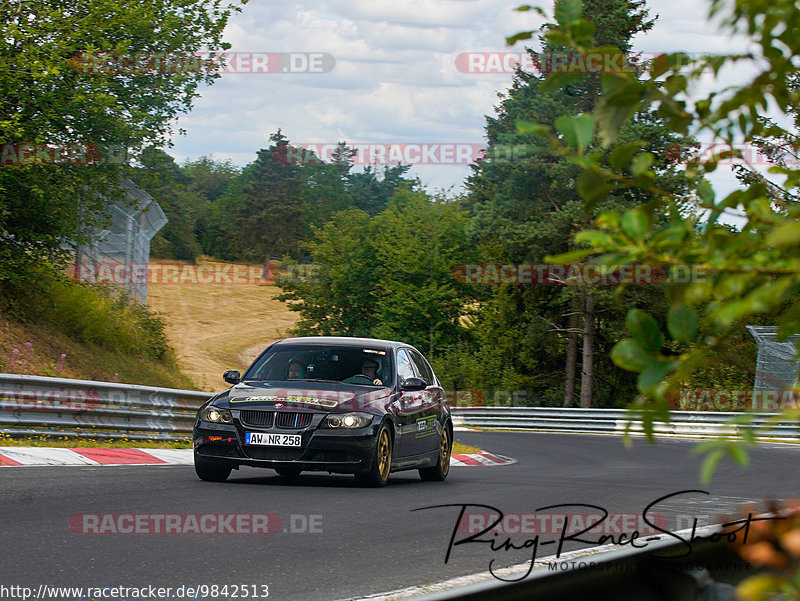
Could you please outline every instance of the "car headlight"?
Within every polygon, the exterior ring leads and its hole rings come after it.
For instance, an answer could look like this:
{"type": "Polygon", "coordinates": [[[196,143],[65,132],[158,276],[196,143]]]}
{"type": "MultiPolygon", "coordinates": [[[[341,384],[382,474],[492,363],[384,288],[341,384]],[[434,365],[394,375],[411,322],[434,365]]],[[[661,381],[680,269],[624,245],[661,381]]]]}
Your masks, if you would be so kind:
{"type": "Polygon", "coordinates": [[[210,405],[201,411],[201,419],[210,422],[231,424],[233,421],[232,416],[229,410],[220,408],[210,405]]]}
{"type": "Polygon", "coordinates": [[[322,427],[333,428],[342,428],[347,429],[362,428],[368,426],[372,421],[373,415],[366,413],[352,412],[354,413],[334,414],[328,415],[322,423],[322,427]]]}

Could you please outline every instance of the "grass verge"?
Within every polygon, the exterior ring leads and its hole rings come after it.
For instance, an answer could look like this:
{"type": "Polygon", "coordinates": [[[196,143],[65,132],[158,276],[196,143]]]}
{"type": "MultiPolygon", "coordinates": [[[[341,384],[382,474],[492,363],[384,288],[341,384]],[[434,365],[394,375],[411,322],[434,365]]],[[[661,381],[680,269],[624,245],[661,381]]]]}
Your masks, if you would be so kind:
{"type": "Polygon", "coordinates": [[[184,441],[164,441],[152,439],[138,440],[125,439],[117,440],[109,440],[69,437],[48,437],[42,436],[14,437],[4,434],[0,434],[0,446],[11,447],[46,447],[69,448],[159,448],[170,449],[193,448],[190,438],[184,441]]]}
{"type": "Polygon", "coordinates": [[[476,447],[471,446],[463,444],[458,442],[454,442],[452,450],[452,454],[478,454],[482,452],[482,450],[476,447]]]}

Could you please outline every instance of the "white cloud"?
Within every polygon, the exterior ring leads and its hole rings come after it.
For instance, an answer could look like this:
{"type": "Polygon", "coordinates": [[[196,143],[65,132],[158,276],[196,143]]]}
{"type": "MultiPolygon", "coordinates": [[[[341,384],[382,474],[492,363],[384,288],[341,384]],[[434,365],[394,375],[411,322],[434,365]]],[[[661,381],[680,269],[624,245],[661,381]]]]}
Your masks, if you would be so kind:
{"type": "Polygon", "coordinates": [[[469,28],[484,14],[491,3],[483,0],[412,0],[405,2],[398,2],[394,0],[338,0],[326,3],[330,10],[348,17],[373,22],[399,23],[421,27],[442,27],[458,29],[469,28]]]}
{"type": "MultiPolygon", "coordinates": [[[[505,90],[512,82],[512,74],[475,74],[460,72],[455,63],[459,53],[479,51],[499,52],[522,51],[524,43],[506,48],[504,38],[520,30],[535,29],[542,21],[536,14],[512,11],[522,0],[329,0],[325,1],[297,0],[293,2],[250,3],[231,18],[225,37],[237,52],[326,52],[337,61],[332,71],[325,73],[224,74],[213,87],[203,89],[193,111],[180,119],[178,126],[187,130],[187,136],[176,137],[172,154],[181,159],[211,154],[243,165],[254,159],[257,150],[268,145],[268,135],[279,128],[294,142],[332,142],[340,141],[411,143],[483,142],[485,115],[494,113],[498,90],[505,90]]],[[[650,4],[651,14],[660,14],[654,30],[636,40],[636,49],[646,51],[724,52],[742,50],[742,41],[718,34],[706,21],[707,3],[690,0],[659,0],[650,4]]],[[[419,165],[411,171],[433,187],[460,187],[470,170],[465,166],[419,165]]],[[[706,80],[698,91],[705,92],[718,84],[706,80]]]]}

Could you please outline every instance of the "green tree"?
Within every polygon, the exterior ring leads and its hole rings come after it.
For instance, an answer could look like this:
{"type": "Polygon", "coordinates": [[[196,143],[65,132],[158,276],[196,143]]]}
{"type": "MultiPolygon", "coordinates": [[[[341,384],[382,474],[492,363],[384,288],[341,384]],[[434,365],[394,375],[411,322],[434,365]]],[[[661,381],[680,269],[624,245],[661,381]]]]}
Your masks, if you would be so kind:
{"type": "Polygon", "coordinates": [[[353,161],[356,151],[340,141],[330,162],[326,163],[307,150],[291,146],[290,141],[279,131],[270,136],[271,146],[258,152],[258,158],[235,177],[225,170],[210,180],[207,166],[193,165],[190,169],[201,177],[199,185],[216,182],[216,187],[208,189],[211,195],[199,213],[196,230],[204,252],[224,259],[261,260],[269,256],[286,255],[295,260],[306,260],[301,243],[311,238],[313,228],[320,228],[339,212],[357,208],[374,215],[385,209],[392,195],[403,186],[418,187],[420,182],[403,177],[410,165],[385,166],[380,176],[370,166],[361,171],[353,171],[353,161]]]}
{"type": "Polygon", "coordinates": [[[194,185],[207,201],[214,203],[225,191],[231,180],[241,172],[239,168],[232,164],[230,160],[216,160],[208,156],[203,156],[193,161],[187,161],[180,167],[192,180],[194,185]]]}
{"type": "Polygon", "coordinates": [[[239,9],[222,0],[101,0],[90,2],[74,0],[41,0],[18,3],[0,14],[0,139],[5,144],[0,184],[0,281],[24,278],[30,267],[44,259],[54,260],[63,255],[64,244],[81,239],[88,226],[102,222],[103,194],[112,195],[122,173],[125,150],[134,157],[143,146],[166,144],[174,117],[190,109],[200,83],[211,83],[219,75],[190,58],[195,52],[206,51],[217,53],[229,46],[220,39],[231,11],[239,9]],[[147,61],[148,56],[183,56],[191,68],[167,69],[147,61]],[[119,61],[120,57],[132,57],[138,67],[119,61]],[[19,155],[18,150],[36,145],[34,151],[19,155]]]}
{"type": "Polygon", "coordinates": [[[372,166],[368,165],[361,171],[347,173],[347,187],[353,199],[354,205],[372,215],[376,215],[385,209],[396,190],[405,185],[414,186],[419,183],[404,177],[411,165],[399,165],[385,166],[380,174],[372,166]]]}
{"type": "MultiPolygon", "coordinates": [[[[588,225],[591,214],[615,207],[636,206],[649,202],[649,195],[639,192],[613,194],[588,212],[574,187],[581,170],[579,165],[549,151],[549,143],[530,131],[519,131],[516,123],[534,121],[565,133],[586,151],[597,146],[591,133],[567,118],[574,113],[592,109],[599,94],[599,74],[588,72],[562,44],[544,37],[541,52],[528,50],[540,73],[517,72],[512,86],[497,108],[497,116],[487,118],[487,157],[476,165],[468,182],[470,193],[466,201],[474,216],[472,230],[487,262],[543,264],[545,256],[574,249],[573,235],[588,225]],[[544,84],[555,67],[565,62],[571,67],[569,86],[561,89],[544,84]]],[[[495,287],[489,300],[481,302],[481,311],[475,323],[477,344],[499,354],[492,364],[504,366],[489,373],[482,386],[533,389],[549,403],[572,404],[578,387],[582,406],[613,404],[619,391],[633,390],[633,379],[612,369],[607,354],[624,326],[624,311],[608,287],[564,286],[533,286],[495,287]],[[582,342],[580,387],[576,383],[580,338],[582,342]]],[[[670,147],[690,148],[691,140],[670,132],[657,116],[642,110],[621,133],[620,144],[641,138],[659,159],[653,167],[661,185],[678,193],[687,187],[677,166],[668,160],[670,147]]],[[[586,7],[605,44],[619,44],[627,64],[631,64],[630,43],[632,36],[653,27],[643,2],[628,0],[591,0],[586,7]]],[[[641,287],[627,293],[626,300],[638,306],[659,307],[657,292],[641,287]]],[[[557,14],[570,10],[565,1],[556,4],[557,14]]],[[[549,31],[556,25],[548,24],[542,30],[549,31]]]]}
{"type": "Polygon", "coordinates": [[[224,161],[217,161],[206,155],[194,161],[186,161],[181,168],[186,175],[190,177],[197,194],[197,203],[194,208],[194,235],[201,247],[201,252],[210,255],[217,255],[213,250],[224,242],[224,234],[221,230],[217,206],[218,201],[241,171],[228,160],[224,161]]]}
{"type": "Polygon", "coordinates": [[[425,351],[430,358],[435,358],[443,349],[454,346],[461,337],[462,326],[460,320],[465,313],[466,295],[463,287],[453,276],[454,266],[467,261],[470,254],[466,230],[468,219],[455,202],[442,198],[431,199],[424,193],[402,188],[395,193],[386,210],[375,217],[372,246],[375,250],[374,271],[380,293],[377,309],[377,319],[371,330],[377,337],[408,340],[425,351]]]}
{"type": "Polygon", "coordinates": [[[303,205],[303,218],[305,225],[320,227],[331,219],[333,214],[353,207],[353,200],[346,186],[346,163],[332,163],[328,164],[320,162],[305,165],[297,172],[300,182],[303,205]]]}
{"type": "Polygon", "coordinates": [[[243,170],[236,186],[232,187],[231,209],[221,216],[228,219],[230,242],[237,257],[246,260],[265,260],[274,255],[290,254],[298,257],[301,239],[307,236],[303,212],[303,199],[298,173],[301,168],[290,159],[288,139],[279,130],[269,136],[270,147],[258,151],[257,159],[243,170]]]}
{"type": "MultiPolygon", "coordinates": [[[[614,144],[637,111],[652,110],[678,135],[705,134],[729,150],[693,160],[685,168],[690,193],[678,196],[658,184],[653,167],[655,158],[640,141],[627,144],[624,151],[585,154],[550,129],[521,124],[520,128],[535,131],[550,141],[553,155],[567,156],[583,168],[576,188],[589,206],[609,194],[637,190],[651,195],[651,202],[636,208],[605,211],[594,220],[596,229],[578,233],[575,241],[590,246],[582,254],[607,263],[658,263],[673,267],[690,265],[703,274],[688,284],[664,287],[670,308],[664,321],[639,308],[629,311],[625,322],[630,336],[616,344],[610,354],[616,365],[637,374],[638,393],[632,405],[641,412],[648,433],[654,419],[668,419],[667,393],[689,379],[693,373],[720,359],[743,324],[767,314],[776,321],[781,337],[800,332],[800,304],[796,301],[800,283],[800,206],[795,199],[800,182],[800,168],[782,163],[769,168],[770,181],[757,177],[743,178],[744,186],[720,199],[704,175],[714,171],[721,160],[743,155],[733,146],[769,140],[795,140],[794,134],[765,119],[762,113],[770,102],[784,115],[793,116],[800,99],[796,85],[800,42],[791,32],[800,25],[800,16],[793,2],[782,0],[766,5],[745,0],[731,5],[713,0],[710,11],[722,24],[723,31],[747,34],[757,51],[748,54],[705,57],[687,67],[688,57],[681,54],[661,55],[652,62],[644,79],[629,73],[605,73],[601,78],[601,95],[591,115],[574,116],[598,133],[606,149],[614,144]],[[755,71],[744,83],[713,91],[706,97],[694,98],[692,85],[709,71],[717,76],[724,65],[747,64],[755,71]],[[719,221],[722,215],[742,209],[746,221],[738,231],[719,221]],[[695,217],[680,211],[688,198],[707,214],[700,227],[695,217]],[[680,349],[676,354],[663,353],[665,345],[680,349]]],[[[581,1],[571,0],[574,10],[549,34],[581,53],[616,53],[619,49],[594,47],[590,25],[581,18],[581,1]]],[[[716,464],[727,454],[743,464],[748,460],[741,447],[722,439],[709,444],[703,475],[708,480],[716,464]]],[[[566,82],[562,74],[553,74],[549,82],[556,88],[566,82]]],[[[746,428],[742,435],[752,444],[755,432],[746,428]]]]}
{"type": "Polygon", "coordinates": [[[201,252],[200,246],[195,236],[194,225],[198,209],[202,201],[201,197],[190,176],[175,163],[173,158],[161,150],[152,147],[144,150],[140,158],[141,167],[133,170],[130,178],[157,201],[166,215],[168,222],[151,241],[151,253],[154,257],[194,261],[201,252]]]}
{"type": "Polygon", "coordinates": [[[290,308],[301,315],[294,333],[301,335],[313,334],[366,336],[401,339],[418,346],[434,356],[458,342],[462,334],[460,320],[466,312],[464,288],[452,276],[454,265],[467,261],[470,253],[466,232],[467,217],[454,202],[443,199],[431,199],[424,193],[401,187],[394,195],[385,211],[373,217],[358,208],[340,212],[320,229],[316,229],[314,239],[305,245],[315,263],[310,277],[278,280],[284,291],[279,298],[290,302],[290,308]]]}
{"type": "Polygon", "coordinates": [[[297,335],[334,335],[369,336],[377,316],[378,294],[374,251],[370,243],[372,239],[372,224],[368,214],[358,209],[352,209],[335,214],[321,229],[316,229],[314,238],[304,245],[314,261],[314,268],[307,277],[300,278],[292,277],[279,279],[278,284],[284,291],[278,298],[284,301],[291,301],[288,308],[299,313],[299,319],[293,331],[297,335]]]}

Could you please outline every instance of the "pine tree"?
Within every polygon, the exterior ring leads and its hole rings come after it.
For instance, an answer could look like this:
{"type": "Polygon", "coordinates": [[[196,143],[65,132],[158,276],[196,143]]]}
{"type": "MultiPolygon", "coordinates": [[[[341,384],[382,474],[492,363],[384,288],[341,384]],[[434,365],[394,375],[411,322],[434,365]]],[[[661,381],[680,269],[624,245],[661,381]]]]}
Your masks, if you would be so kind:
{"type": "MultiPolygon", "coordinates": [[[[558,156],[549,156],[547,140],[519,129],[518,122],[534,122],[558,130],[560,117],[593,110],[599,87],[599,73],[584,73],[564,89],[548,91],[542,82],[563,59],[573,60],[561,47],[546,42],[541,53],[529,51],[539,73],[517,72],[512,85],[496,109],[496,116],[487,118],[486,134],[488,140],[486,158],[473,167],[466,204],[474,216],[473,235],[488,262],[543,263],[546,256],[571,251],[574,232],[587,227],[593,215],[584,212],[584,203],[574,191],[580,168],[558,156]]],[[[594,365],[597,350],[606,351],[622,333],[624,312],[614,301],[610,287],[554,286],[502,286],[491,290],[491,300],[484,303],[476,327],[480,345],[496,350],[503,373],[486,373],[484,386],[533,387],[551,403],[572,404],[580,336],[583,340],[580,405],[591,406],[593,389],[600,389],[606,405],[621,388],[633,386],[631,377],[612,368],[604,353],[599,358],[599,371],[594,365]]],[[[642,0],[586,0],[583,16],[596,25],[596,44],[615,44],[625,51],[630,51],[633,34],[649,31],[653,24],[642,0]]],[[[669,134],[654,114],[640,114],[622,136],[620,143],[641,139],[658,158],[656,163],[662,187],[680,192],[685,186],[676,166],[669,161],[667,150],[675,145],[688,146],[692,142],[669,134]]],[[[642,191],[617,195],[594,208],[594,215],[610,207],[638,205],[648,200],[642,191]]],[[[652,291],[640,288],[631,294],[628,303],[655,303],[652,291]]],[[[556,2],[557,13],[564,2],[556,2]]]]}
{"type": "Polygon", "coordinates": [[[289,151],[289,142],[280,129],[269,136],[270,148],[258,150],[256,161],[247,166],[240,177],[236,192],[239,197],[234,199],[234,214],[229,216],[232,223],[233,247],[238,258],[248,260],[267,260],[273,255],[291,254],[298,255],[300,242],[304,237],[303,206],[302,190],[297,174],[301,167],[292,160],[289,151]]]}

